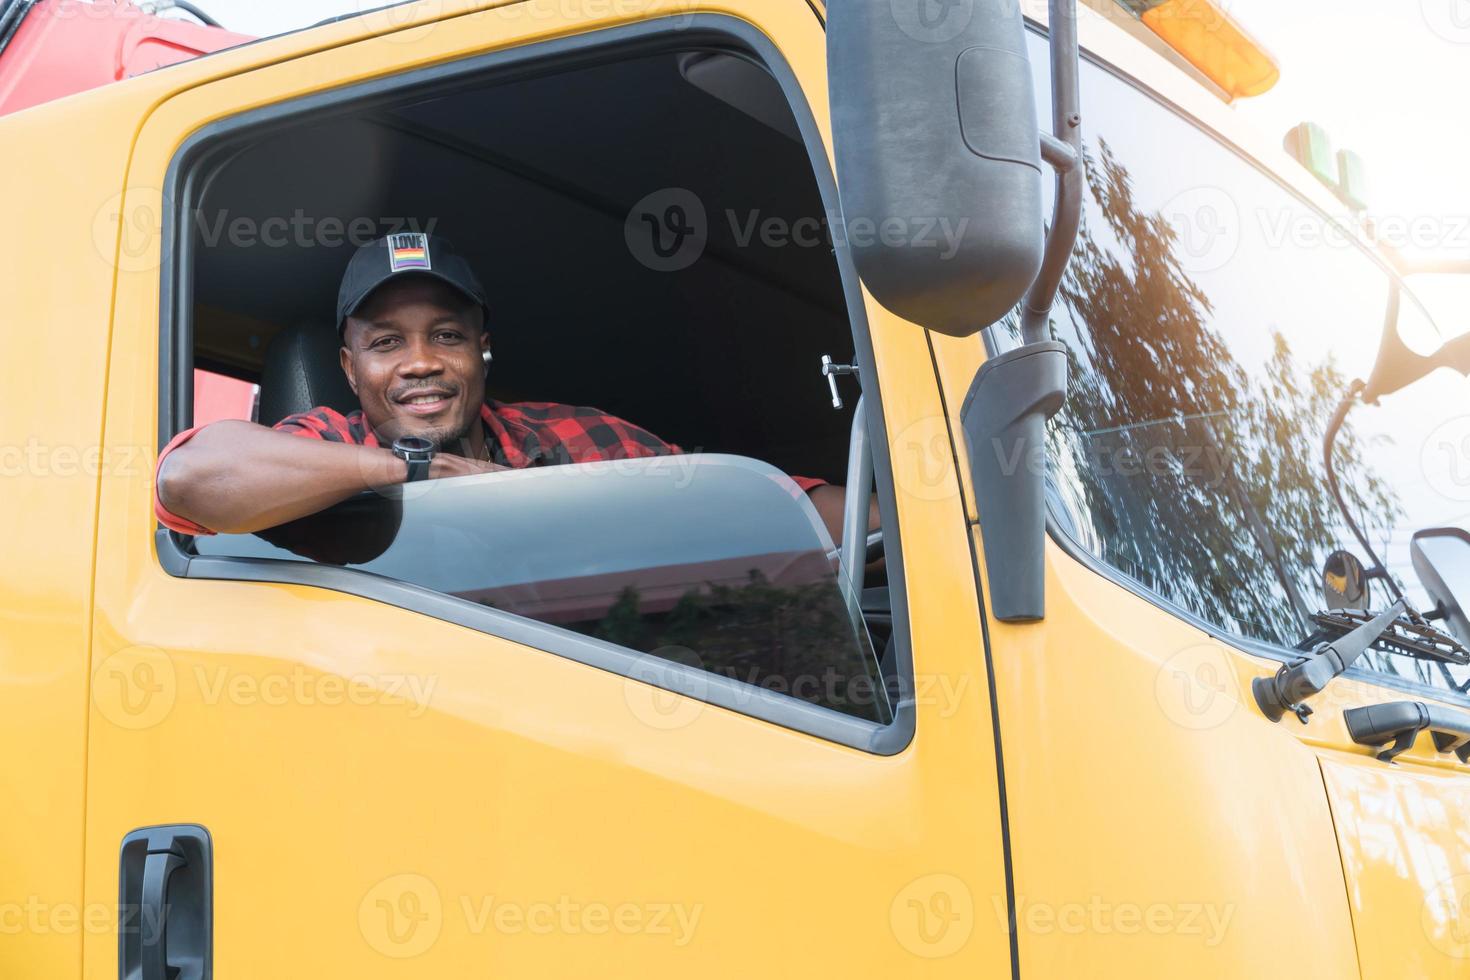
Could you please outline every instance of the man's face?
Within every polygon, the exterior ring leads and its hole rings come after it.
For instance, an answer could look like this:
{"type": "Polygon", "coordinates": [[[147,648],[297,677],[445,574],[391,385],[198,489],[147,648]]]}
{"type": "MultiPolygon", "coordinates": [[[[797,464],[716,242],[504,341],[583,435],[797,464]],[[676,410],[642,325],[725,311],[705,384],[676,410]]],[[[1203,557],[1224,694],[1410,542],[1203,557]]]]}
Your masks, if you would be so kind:
{"type": "Polygon", "coordinates": [[[481,309],[452,287],[430,278],[416,276],[392,281],[375,291],[346,323],[340,361],[363,410],[368,427],[385,442],[408,435],[430,439],[437,448],[464,453],[461,441],[475,432],[484,398],[484,363],[481,353],[489,347],[481,309]]]}

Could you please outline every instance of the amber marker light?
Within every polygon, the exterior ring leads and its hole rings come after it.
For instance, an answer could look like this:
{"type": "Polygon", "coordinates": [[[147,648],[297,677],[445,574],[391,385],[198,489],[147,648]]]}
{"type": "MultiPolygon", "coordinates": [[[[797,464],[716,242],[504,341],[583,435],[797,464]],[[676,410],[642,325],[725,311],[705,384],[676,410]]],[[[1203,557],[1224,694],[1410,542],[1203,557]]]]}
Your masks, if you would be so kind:
{"type": "Polygon", "coordinates": [[[1232,98],[1258,96],[1270,90],[1280,78],[1280,71],[1275,59],[1232,18],[1212,0],[1117,0],[1121,5],[1138,17],[1142,23],[1232,98]]]}

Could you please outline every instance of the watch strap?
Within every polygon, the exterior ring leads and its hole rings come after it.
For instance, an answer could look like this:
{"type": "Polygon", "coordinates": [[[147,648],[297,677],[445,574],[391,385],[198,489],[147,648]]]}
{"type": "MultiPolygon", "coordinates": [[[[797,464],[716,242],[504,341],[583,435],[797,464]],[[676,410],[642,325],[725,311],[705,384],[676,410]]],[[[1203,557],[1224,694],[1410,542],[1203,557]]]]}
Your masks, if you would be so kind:
{"type": "Polygon", "coordinates": [[[419,458],[406,458],[405,461],[408,467],[407,482],[416,482],[424,480],[428,477],[431,464],[430,460],[419,458]]]}

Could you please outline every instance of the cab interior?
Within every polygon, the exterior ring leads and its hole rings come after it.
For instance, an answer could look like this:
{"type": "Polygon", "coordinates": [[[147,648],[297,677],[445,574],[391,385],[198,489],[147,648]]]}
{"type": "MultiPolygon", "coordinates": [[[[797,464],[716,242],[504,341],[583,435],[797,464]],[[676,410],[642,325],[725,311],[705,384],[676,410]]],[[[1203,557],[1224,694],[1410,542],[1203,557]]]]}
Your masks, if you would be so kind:
{"type": "Polygon", "coordinates": [[[843,482],[856,383],[843,378],[847,407],[835,411],[820,360],[852,361],[853,343],[841,279],[826,230],[825,206],[795,119],[777,79],[746,54],[694,46],[604,59],[521,77],[473,80],[408,92],[266,128],[222,151],[200,172],[190,218],[193,367],[261,386],[253,417],[266,424],[316,403],[348,410],[356,407],[338,369],[333,314],[338,283],[357,238],[414,229],[448,237],[470,259],[488,292],[494,364],[488,382],[490,398],[587,404],[627,419],[690,451],[731,453],[762,459],[789,473],[843,482]],[[661,215],[668,200],[689,201],[702,205],[706,244],[696,260],[679,269],[649,257],[635,208],[661,215]],[[806,235],[780,235],[804,218],[806,235]]]}

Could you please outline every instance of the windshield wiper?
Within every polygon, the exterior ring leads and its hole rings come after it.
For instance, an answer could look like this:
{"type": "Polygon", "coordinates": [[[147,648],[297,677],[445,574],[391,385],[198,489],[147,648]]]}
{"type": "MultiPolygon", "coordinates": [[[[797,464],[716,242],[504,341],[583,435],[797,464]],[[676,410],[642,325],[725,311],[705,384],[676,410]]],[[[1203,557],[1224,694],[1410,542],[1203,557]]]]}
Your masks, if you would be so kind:
{"type": "Polygon", "coordinates": [[[1372,645],[1386,632],[1393,628],[1400,614],[1410,612],[1407,601],[1399,597],[1384,611],[1341,637],[1321,645],[1310,655],[1283,666],[1271,678],[1255,678],[1252,683],[1252,690],[1259,707],[1270,720],[1277,721],[1288,711],[1293,712],[1304,725],[1313,710],[1302,701],[1319,693],[1335,678],[1343,673],[1372,645]]]}

